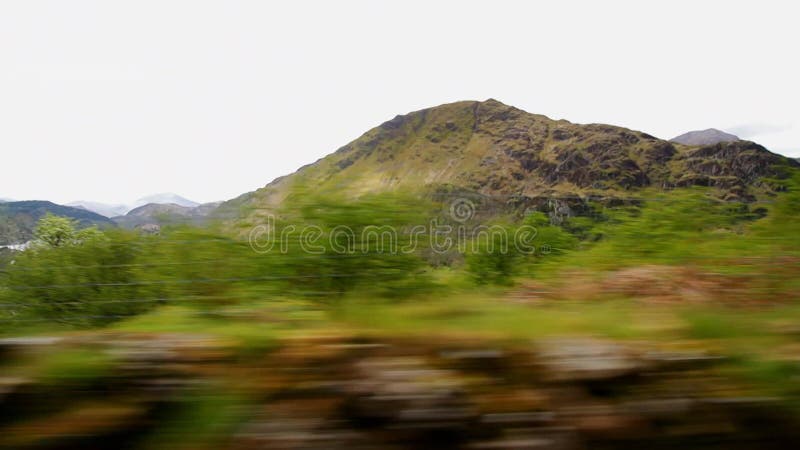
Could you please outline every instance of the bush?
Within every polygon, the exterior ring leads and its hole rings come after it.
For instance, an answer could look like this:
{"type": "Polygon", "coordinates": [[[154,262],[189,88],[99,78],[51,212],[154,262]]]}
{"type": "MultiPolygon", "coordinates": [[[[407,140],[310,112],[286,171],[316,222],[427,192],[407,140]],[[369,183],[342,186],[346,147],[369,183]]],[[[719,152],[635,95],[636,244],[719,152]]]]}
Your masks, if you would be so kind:
{"type": "Polygon", "coordinates": [[[265,265],[277,273],[287,275],[287,287],[296,292],[318,293],[323,297],[329,294],[335,296],[357,289],[366,289],[379,295],[394,296],[407,294],[428,283],[424,278],[424,262],[420,257],[417,249],[411,249],[412,237],[408,234],[412,226],[425,223],[425,208],[418,200],[396,195],[377,195],[349,201],[332,197],[318,197],[295,202],[291,210],[284,211],[283,216],[292,219],[276,225],[274,232],[286,244],[283,250],[276,248],[264,256],[265,265]]]}
{"type": "Polygon", "coordinates": [[[69,227],[57,229],[60,237],[50,241],[41,241],[30,249],[15,255],[13,263],[6,266],[5,281],[5,296],[8,302],[13,305],[17,316],[38,318],[74,324],[95,324],[108,322],[128,315],[140,313],[154,305],[138,300],[152,297],[152,286],[140,285],[136,267],[137,243],[135,235],[117,230],[82,234],[80,240],[71,239],[69,227]]]}
{"type": "Polygon", "coordinates": [[[495,225],[491,227],[501,232],[486,234],[474,238],[468,247],[466,256],[467,270],[478,284],[509,284],[515,275],[522,273],[524,269],[529,269],[540,259],[560,254],[572,249],[577,242],[577,238],[562,228],[551,224],[549,218],[539,211],[529,215],[519,225],[495,225]]]}

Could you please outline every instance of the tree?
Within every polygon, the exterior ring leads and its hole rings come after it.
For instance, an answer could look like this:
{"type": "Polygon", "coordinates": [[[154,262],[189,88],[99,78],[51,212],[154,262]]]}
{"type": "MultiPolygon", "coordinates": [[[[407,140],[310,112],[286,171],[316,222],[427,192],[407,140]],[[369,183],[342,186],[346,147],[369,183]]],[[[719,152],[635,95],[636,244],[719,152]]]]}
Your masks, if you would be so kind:
{"type": "Polygon", "coordinates": [[[397,193],[366,195],[354,200],[333,195],[319,196],[297,196],[295,201],[281,213],[289,219],[277,224],[273,232],[278,242],[269,254],[262,254],[260,258],[270,273],[285,274],[290,281],[288,288],[323,293],[341,294],[362,288],[380,296],[397,297],[409,294],[430,283],[424,273],[425,264],[418,254],[416,243],[408,230],[417,225],[425,223],[425,213],[429,205],[415,198],[397,193]],[[278,248],[285,244],[285,252],[278,248]]]}
{"type": "Polygon", "coordinates": [[[95,227],[91,227],[83,229],[77,229],[77,223],[73,219],[57,216],[48,213],[38,221],[34,234],[34,243],[38,246],[43,246],[51,248],[56,248],[71,245],[76,245],[84,242],[102,237],[103,233],[95,227]]]}
{"type": "MultiPolygon", "coordinates": [[[[490,233],[487,239],[476,236],[471,244],[471,250],[466,253],[467,270],[478,284],[512,284],[514,276],[521,273],[523,268],[530,270],[532,265],[546,257],[561,254],[575,247],[578,239],[560,226],[552,224],[548,216],[541,212],[534,212],[526,217],[521,224],[496,225],[503,233],[490,233]]],[[[570,225],[566,221],[563,225],[570,225]]]]}

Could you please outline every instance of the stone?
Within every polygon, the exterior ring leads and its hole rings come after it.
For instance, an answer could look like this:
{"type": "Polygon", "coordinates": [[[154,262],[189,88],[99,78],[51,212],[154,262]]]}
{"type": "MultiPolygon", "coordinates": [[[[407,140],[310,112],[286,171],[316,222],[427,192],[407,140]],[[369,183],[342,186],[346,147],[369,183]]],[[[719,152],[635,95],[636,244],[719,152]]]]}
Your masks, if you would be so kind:
{"type": "Polygon", "coordinates": [[[549,381],[568,382],[607,381],[636,374],[642,369],[642,365],[632,352],[619,344],[596,339],[584,338],[561,338],[559,339],[550,339],[539,342],[536,353],[537,363],[542,370],[544,378],[549,381]]]}

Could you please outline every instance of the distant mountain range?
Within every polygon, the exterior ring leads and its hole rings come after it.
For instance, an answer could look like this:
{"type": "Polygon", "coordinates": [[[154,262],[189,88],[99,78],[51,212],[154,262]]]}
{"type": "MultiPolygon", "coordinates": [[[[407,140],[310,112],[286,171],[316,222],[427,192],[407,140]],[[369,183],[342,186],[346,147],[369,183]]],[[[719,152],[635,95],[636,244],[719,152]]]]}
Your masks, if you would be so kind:
{"type": "Polygon", "coordinates": [[[130,211],[136,208],[149,204],[172,204],[192,208],[200,205],[200,204],[173,193],[159,193],[140,198],[129,204],[109,204],[100,202],[86,201],[77,201],[66,204],[69,206],[79,207],[102,215],[111,218],[125,215],[130,211]]]}
{"type": "Polygon", "coordinates": [[[173,204],[185,207],[195,207],[200,205],[200,203],[187,199],[179,195],[172,193],[161,193],[140,198],[133,203],[131,209],[150,204],[173,204]]]}
{"type": "Polygon", "coordinates": [[[102,227],[119,226],[125,228],[135,228],[143,225],[190,224],[200,225],[216,208],[220,202],[201,204],[172,193],[165,193],[148,196],[137,200],[130,205],[83,201],[73,202],[67,205],[61,205],[46,201],[15,201],[8,199],[0,199],[0,245],[12,245],[24,243],[32,238],[36,222],[47,213],[75,219],[81,227],[96,225],[102,227]]]}
{"type": "Polygon", "coordinates": [[[77,201],[66,204],[66,205],[91,211],[109,218],[116,216],[123,215],[132,208],[123,204],[107,204],[99,202],[85,201],[77,201]]]}
{"type": "Polygon", "coordinates": [[[693,146],[702,145],[712,145],[720,143],[734,142],[742,140],[740,138],[732,134],[727,133],[717,129],[712,128],[704,130],[691,131],[671,139],[670,142],[693,146]]]}
{"type": "Polygon", "coordinates": [[[202,204],[173,193],[161,193],[140,198],[130,204],[108,204],[84,201],[71,203],[71,205],[92,211],[110,218],[118,225],[124,228],[135,228],[143,225],[190,224],[201,224],[216,208],[220,202],[202,204]]]}

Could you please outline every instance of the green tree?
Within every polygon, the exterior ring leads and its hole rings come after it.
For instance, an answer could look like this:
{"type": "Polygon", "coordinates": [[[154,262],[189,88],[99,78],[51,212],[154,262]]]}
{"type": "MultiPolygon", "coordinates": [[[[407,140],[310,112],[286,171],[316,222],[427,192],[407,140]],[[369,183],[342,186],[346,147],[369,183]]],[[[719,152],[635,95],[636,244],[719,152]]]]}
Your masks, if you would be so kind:
{"type": "Polygon", "coordinates": [[[429,280],[425,275],[425,263],[417,250],[425,246],[424,242],[415,242],[426,237],[411,236],[411,228],[426,223],[426,209],[431,206],[415,198],[396,194],[366,195],[358,199],[338,198],[334,196],[298,198],[281,216],[287,218],[276,226],[275,233],[285,246],[285,252],[276,247],[270,253],[260,255],[270,273],[286,275],[290,290],[330,293],[329,298],[357,289],[368,290],[380,296],[403,296],[429,284],[429,280]],[[293,233],[282,233],[291,229],[293,233]]]}
{"type": "Polygon", "coordinates": [[[39,220],[34,231],[34,243],[38,246],[43,246],[54,248],[71,245],[76,245],[91,240],[100,238],[104,235],[95,227],[91,227],[83,229],[78,229],[76,221],[70,218],[57,216],[48,213],[39,220]]]}
{"type": "Polygon", "coordinates": [[[531,269],[532,265],[546,258],[558,255],[574,248],[578,241],[576,237],[560,226],[553,225],[547,215],[541,212],[536,212],[527,216],[521,223],[513,224],[494,225],[493,227],[504,231],[486,235],[474,237],[467,249],[465,257],[467,270],[478,284],[510,284],[515,276],[523,273],[523,269],[531,269]],[[519,239],[524,236],[524,240],[519,239]]]}

